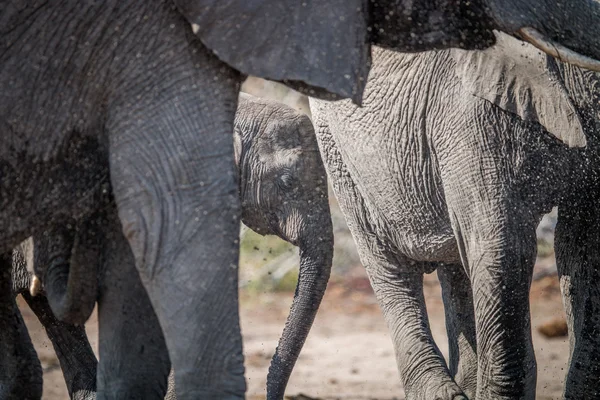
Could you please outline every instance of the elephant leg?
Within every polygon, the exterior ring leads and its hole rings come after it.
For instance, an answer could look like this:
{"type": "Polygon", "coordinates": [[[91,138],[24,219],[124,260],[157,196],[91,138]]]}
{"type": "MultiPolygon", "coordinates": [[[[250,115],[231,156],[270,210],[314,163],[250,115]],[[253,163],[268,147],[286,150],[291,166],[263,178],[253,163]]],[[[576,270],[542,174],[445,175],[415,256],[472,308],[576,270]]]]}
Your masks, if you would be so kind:
{"type": "Polygon", "coordinates": [[[447,332],[449,343],[449,369],[456,382],[469,398],[475,398],[477,386],[477,349],[475,323],[475,318],[471,286],[469,278],[465,272],[463,266],[458,264],[443,264],[436,269],[441,284],[443,297],[447,332]]]}
{"type": "Polygon", "coordinates": [[[315,125],[320,151],[338,201],[357,246],[362,263],[366,267],[373,287],[381,306],[393,340],[398,368],[402,379],[407,399],[442,400],[464,398],[463,392],[451,377],[444,359],[434,341],[429,326],[423,292],[423,266],[405,259],[400,259],[382,248],[387,244],[370,228],[368,210],[362,196],[343,161],[341,153],[325,122],[315,119],[315,125]]]}
{"type": "Polygon", "coordinates": [[[366,267],[377,298],[380,304],[394,343],[397,363],[403,382],[407,400],[420,399],[424,400],[437,399],[441,400],[465,398],[463,392],[451,377],[443,357],[434,341],[430,330],[423,290],[423,277],[424,265],[406,260],[399,261],[380,255],[362,253],[361,258],[366,267]]]}
{"type": "MultiPolygon", "coordinates": [[[[27,259],[33,262],[33,268],[39,276],[44,276],[46,269],[55,255],[69,253],[72,248],[71,233],[63,231],[62,227],[48,232],[48,236],[39,234],[35,239],[29,240],[13,250],[12,276],[13,280],[13,291],[22,295],[30,308],[34,312],[44,328],[53,346],[60,364],[69,394],[69,398],[73,400],[91,400],[96,398],[96,382],[97,360],[87,337],[84,325],[76,325],[60,321],[53,310],[47,297],[49,286],[45,286],[45,290],[32,297],[30,293],[32,277],[27,268],[27,259]],[[49,246],[39,246],[40,239],[49,246]],[[52,242],[59,245],[53,247],[48,245],[52,242]]],[[[97,291],[95,283],[90,287],[88,282],[81,282],[83,289],[78,294],[84,295],[90,305],[90,314],[95,304],[97,291]]],[[[81,265],[86,269],[91,270],[90,275],[97,282],[97,269],[90,264],[89,259],[81,265]]],[[[65,281],[51,279],[50,287],[65,286],[65,281]]],[[[81,297],[75,296],[74,310],[82,301],[81,297]]],[[[90,242],[80,244],[89,252],[88,246],[90,242]]],[[[70,254],[66,255],[67,272],[70,254]]],[[[96,244],[101,241],[98,237],[94,237],[96,244]]],[[[96,257],[95,262],[99,253],[90,252],[96,257]]],[[[86,230],[86,234],[95,232],[86,230]]],[[[77,262],[81,260],[70,260],[77,262]]]]}
{"type": "Polygon", "coordinates": [[[83,325],[78,326],[63,322],[57,319],[52,311],[45,295],[41,294],[33,297],[27,292],[23,292],[22,295],[45,329],[59,360],[69,394],[71,400],[92,400],[96,398],[96,382],[97,360],[89,342],[83,325]]]}
{"type": "Polygon", "coordinates": [[[108,233],[105,246],[104,265],[100,274],[100,289],[98,303],[99,336],[98,399],[163,399],[167,391],[167,379],[170,369],[170,363],[166,346],[160,326],[134,264],[134,259],[128,243],[122,233],[115,209],[107,222],[108,233]]]}
{"type": "Polygon", "coordinates": [[[440,149],[439,160],[441,178],[450,221],[462,264],[471,282],[475,318],[477,351],[477,400],[535,399],[537,373],[531,331],[529,292],[536,255],[536,229],[542,213],[538,198],[526,196],[522,189],[531,173],[530,160],[522,156],[528,147],[506,145],[527,136],[512,115],[503,113],[486,102],[477,102],[467,106],[460,120],[471,122],[453,128],[461,139],[460,144],[455,147],[440,149]]]}
{"type": "Polygon", "coordinates": [[[582,197],[564,207],[559,206],[559,214],[555,237],[556,256],[561,288],[568,321],[570,347],[570,362],[564,392],[564,399],[583,399],[600,397],[600,348],[598,338],[600,327],[600,214],[597,188],[593,199],[582,197]]]}
{"type": "Polygon", "coordinates": [[[43,386],[41,365],[32,343],[25,324],[16,303],[11,281],[12,257],[10,253],[6,253],[0,256],[0,398],[8,400],[32,400],[41,399],[43,386]]]}
{"type": "MultiPolygon", "coordinates": [[[[182,58],[172,62],[154,63],[147,76],[140,72],[143,81],[129,86],[133,88],[127,104],[113,109],[108,123],[111,181],[123,231],[131,247],[140,276],[163,330],[174,372],[178,399],[226,399],[243,398],[246,388],[238,305],[238,267],[240,204],[234,159],[233,126],[239,88],[240,77],[200,44],[190,31],[177,34],[190,40],[185,48],[167,47],[169,54],[177,54],[182,58]],[[138,97],[139,90],[149,89],[147,93],[138,97]]],[[[175,25],[168,33],[176,32],[179,26],[175,25]]]]}
{"type": "Polygon", "coordinates": [[[462,207],[458,212],[454,207],[449,210],[453,220],[453,225],[462,259],[470,276],[475,316],[478,364],[477,391],[476,398],[480,400],[515,399],[534,399],[536,386],[536,363],[532,345],[529,299],[529,291],[536,253],[535,222],[525,212],[521,213],[513,207],[503,208],[502,204],[489,204],[474,208],[462,207]],[[487,211],[492,211],[494,215],[486,216],[487,211]]]}
{"type": "Polygon", "coordinates": [[[177,400],[177,398],[175,388],[175,383],[174,372],[172,369],[168,377],[168,388],[167,393],[164,400],[177,400]]]}

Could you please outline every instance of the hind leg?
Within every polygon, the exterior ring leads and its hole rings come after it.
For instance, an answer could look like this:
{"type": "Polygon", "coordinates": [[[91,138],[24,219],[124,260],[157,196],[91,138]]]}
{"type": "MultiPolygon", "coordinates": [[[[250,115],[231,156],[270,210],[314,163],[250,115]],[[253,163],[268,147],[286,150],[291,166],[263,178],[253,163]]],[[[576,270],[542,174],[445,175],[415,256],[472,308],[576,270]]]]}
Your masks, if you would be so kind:
{"type": "Polygon", "coordinates": [[[89,342],[84,325],[77,326],[60,321],[54,315],[44,294],[33,297],[27,292],[22,292],[23,296],[44,327],[56,353],[63,373],[70,398],[74,400],[91,400],[96,398],[96,382],[97,360],[89,342]]]}
{"type": "Polygon", "coordinates": [[[11,272],[12,268],[12,257],[10,253],[6,253],[0,256],[0,398],[8,400],[33,400],[40,399],[42,395],[42,369],[21,314],[17,306],[12,288],[11,272]]]}
{"type": "Polygon", "coordinates": [[[438,267],[437,272],[441,284],[443,297],[447,332],[449,343],[449,367],[451,375],[469,398],[475,398],[477,386],[477,350],[474,312],[471,285],[462,265],[452,264],[445,264],[438,267]]]}
{"type": "Polygon", "coordinates": [[[437,399],[441,400],[454,399],[465,399],[463,390],[454,382],[443,358],[431,334],[423,292],[423,268],[419,263],[403,262],[390,262],[388,258],[362,252],[361,257],[366,266],[376,295],[381,306],[394,343],[397,363],[403,382],[407,399],[437,399]]]}

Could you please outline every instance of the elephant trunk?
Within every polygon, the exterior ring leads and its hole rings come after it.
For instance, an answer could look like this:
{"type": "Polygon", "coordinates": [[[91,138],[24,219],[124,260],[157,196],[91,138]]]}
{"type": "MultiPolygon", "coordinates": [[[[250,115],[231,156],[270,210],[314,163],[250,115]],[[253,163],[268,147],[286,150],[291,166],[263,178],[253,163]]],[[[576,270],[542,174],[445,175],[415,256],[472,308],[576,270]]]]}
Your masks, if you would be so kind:
{"type": "Polygon", "coordinates": [[[100,260],[103,240],[101,240],[100,231],[103,218],[93,218],[80,226],[77,234],[65,228],[56,229],[40,238],[34,238],[34,263],[37,268],[46,268],[42,275],[48,301],[53,312],[59,320],[76,325],[81,325],[85,323],[93,311],[97,296],[98,274],[98,261],[100,260]]]}
{"type": "Polygon", "coordinates": [[[325,291],[330,276],[333,254],[333,233],[328,204],[326,214],[321,213],[321,217],[325,216],[327,218],[314,218],[315,222],[307,225],[310,232],[306,232],[300,236],[299,244],[300,262],[299,276],[294,298],[288,318],[270,366],[267,379],[267,400],[279,400],[283,399],[285,389],[293,368],[309,332],[314,320],[325,291]],[[312,227],[317,227],[316,232],[312,227]]]}
{"type": "Polygon", "coordinates": [[[58,357],[68,391],[70,400],[96,400],[96,378],[98,361],[89,342],[83,326],[76,326],[58,321],[50,307],[46,296],[33,296],[27,292],[22,294],[30,308],[36,315],[44,327],[58,357]]]}
{"type": "Polygon", "coordinates": [[[97,289],[96,283],[97,277],[95,271],[92,277],[90,266],[79,265],[66,258],[57,258],[47,266],[47,271],[44,278],[47,298],[53,312],[57,318],[61,321],[77,325],[81,325],[85,323],[91,314],[95,304],[97,289]]]}

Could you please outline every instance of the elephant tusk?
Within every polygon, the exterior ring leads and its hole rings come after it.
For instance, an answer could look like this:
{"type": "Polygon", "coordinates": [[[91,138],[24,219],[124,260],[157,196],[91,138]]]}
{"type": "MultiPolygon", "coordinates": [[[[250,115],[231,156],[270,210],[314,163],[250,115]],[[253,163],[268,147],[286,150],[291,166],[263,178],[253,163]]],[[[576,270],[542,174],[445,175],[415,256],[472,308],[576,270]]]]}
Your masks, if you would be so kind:
{"type": "Polygon", "coordinates": [[[31,282],[30,289],[30,293],[32,297],[36,296],[41,292],[42,288],[42,283],[40,279],[35,275],[34,275],[31,282]]]}
{"type": "Polygon", "coordinates": [[[548,39],[536,29],[529,27],[525,27],[518,30],[518,32],[522,38],[544,52],[556,58],[561,61],[583,68],[595,71],[600,72],[600,61],[594,59],[580,54],[566,47],[548,39]]]}

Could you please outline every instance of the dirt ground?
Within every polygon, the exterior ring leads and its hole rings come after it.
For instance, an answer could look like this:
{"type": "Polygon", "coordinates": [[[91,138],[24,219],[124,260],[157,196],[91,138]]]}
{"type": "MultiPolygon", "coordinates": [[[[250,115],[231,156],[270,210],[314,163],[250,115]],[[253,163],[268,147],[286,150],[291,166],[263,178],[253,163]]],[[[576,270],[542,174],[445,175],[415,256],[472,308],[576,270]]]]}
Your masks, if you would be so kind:
{"type": "MultiPolygon", "coordinates": [[[[373,400],[404,399],[403,392],[396,369],[392,345],[383,319],[362,268],[355,268],[341,281],[331,282],[317,318],[289,383],[287,394],[297,399],[322,399],[373,400]]],[[[266,293],[252,296],[242,292],[241,306],[249,400],[264,398],[267,370],[291,302],[292,293],[266,293]]],[[[556,276],[551,274],[534,282],[531,293],[532,307],[533,337],[538,365],[537,399],[559,399],[568,360],[568,341],[566,337],[547,339],[538,332],[539,326],[563,314],[556,276]]],[[[57,360],[43,329],[27,306],[21,307],[44,369],[44,400],[65,400],[68,396],[57,360]]],[[[446,341],[442,301],[438,282],[435,273],[426,277],[426,298],[434,337],[446,357],[448,349],[446,341]]],[[[96,349],[97,321],[95,315],[87,324],[88,333],[96,349]]]]}

